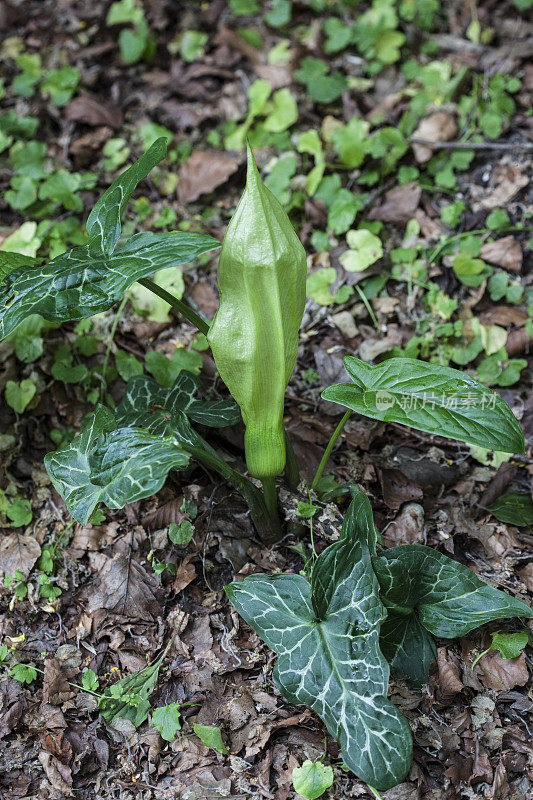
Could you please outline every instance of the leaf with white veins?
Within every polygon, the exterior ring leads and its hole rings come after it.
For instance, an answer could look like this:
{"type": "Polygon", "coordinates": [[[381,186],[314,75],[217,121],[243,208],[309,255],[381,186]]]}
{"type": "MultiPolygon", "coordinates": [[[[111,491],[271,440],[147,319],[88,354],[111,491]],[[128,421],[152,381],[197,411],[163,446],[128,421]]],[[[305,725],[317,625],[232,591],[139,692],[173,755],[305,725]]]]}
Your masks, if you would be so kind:
{"type": "MultiPolygon", "coordinates": [[[[324,721],[328,730],[340,743],[344,762],[358,777],[379,789],[386,790],[404,779],[410,765],[412,744],[408,723],[387,698],[389,667],[379,648],[379,627],[387,614],[379,599],[378,585],[372,569],[369,549],[364,541],[370,531],[357,529],[357,515],[348,513],[340,540],[326,549],[315,562],[310,583],[302,576],[294,574],[254,575],[228,585],[225,590],[240,614],[278,656],[273,678],[281,692],[290,702],[307,704],[313,708],[324,721]]],[[[357,501],[360,492],[353,492],[357,501]]]]}
{"type": "Polygon", "coordinates": [[[80,434],[71,442],[45,457],[45,466],[56,489],[63,498],[71,515],[85,525],[96,505],[101,502],[108,508],[122,508],[128,503],[147,497],[157,492],[163,484],[170,469],[186,468],[190,455],[183,450],[173,437],[160,437],[135,427],[115,428],[116,422],[112,414],[102,406],[97,406],[95,412],[89,416],[80,434]]]}

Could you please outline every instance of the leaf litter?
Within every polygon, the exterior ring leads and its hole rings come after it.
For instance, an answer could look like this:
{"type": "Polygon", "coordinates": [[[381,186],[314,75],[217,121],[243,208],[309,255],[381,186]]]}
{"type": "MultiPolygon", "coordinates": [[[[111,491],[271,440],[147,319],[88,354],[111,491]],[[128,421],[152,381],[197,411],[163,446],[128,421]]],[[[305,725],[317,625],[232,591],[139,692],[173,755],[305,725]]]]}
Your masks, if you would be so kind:
{"type": "MultiPolygon", "coordinates": [[[[286,546],[266,553],[257,543],[243,504],[199,469],[184,474],[199,512],[186,552],[174,548],[168,526],[184,519],[175,499],[185,489],[172,477],[157,495],[90,527],[69,529],[64,505],[49,483],[39,484],[35,468],[52,445],[49,432],[76,428],[90,406],[81,386],[52,380],[53,353],[63,338],[53,330],[41,360],[24,365],[2,349],[2,392],[8,380],[33,380],[37,403],[17,419],[7,405],[1,412],[2,452],[6,470],[1,489],[11,501],[18,494],[32,499],[33,521],[14,529],[4,516],[0,567],[27,587],[26,597],[13,602],[13,588],[3,587],[0,631],[12,663],[31,664],[45,672],[28,686],[3,673],[0,685],[1,786],[4,796],[147,797],[294,797],[293,770],[322,757],[325,729],[315,715],[285,702],[271,683],[273,656],[225,602],[222,585],[260,571],[300,571],[302,559],[286,546]],[[168,744],[149,723],[111,728],[97,713],[91,696],[75,687],[92,668],[106,689],[151,663],[176,633],[150,701],[153,709],[177,704],[183,727],[168,744]],[[63,591],[59,598],[44,598],[37,584],[42,554],[57,544],[54,582],[63,591]],[[194,736],[194,724],[218,729],[230,752],[223,757],[194,736]],[[220,542],[235,527],[246,545],[221,552],[220,542]],[[154,573],[154,560],[174,568],[154,573]]],[[[352,352],[375,361],[415,342],[426,358],[443,360],[452,345],[464,348],[470,341],[437,331],[437,321],[448,324],[444,307],[426,297],[426,278],[459,304],[457,319],[466,322],[475,310],[483,326],[500,325],[511,335],[529,323],[526,295],[495,300],[483,291],[477,305],[468,306],[476,287],[465,287],[446,263],[430,259],[429,275],[417,274],[418,245],[430,257],[443,229],[442,209],[464,198],[459,224],[450,226],[472,256],[519,277],[519,287],[529,288],[531,264],[525,233],[496,228],[489,241],[473,241],[467,234],[484,226],[487,212],[504,209],[518,225],[531,162],[511,145],[524,133],[527,81],[515,97],[518,110],[502,121],[511,149],[479,152],[466,168],[441,145],[460,139],[463,124],[498,99],[478,94],[458,125],[462,95],[434,96],[430,74],[408,78],[392,47],[368,89],[358,90],[361,63],[380,57],[362,49],[322,52],[322,23],[306,4],[293,4],[293,21],[277,27],[265,21],[252,2],[213,2],[180,21],[180,31],[199,29],[209,37],[193,65],[170,47],[177,27],[167,3],[144,4],[159,46],[153,62],[125,65],[100,3],[87,8],[72,0],[62,17],[52,3],[35,3],[23,17],[17,4],[2,3],[9,34],[29,51],[58,51],[75,35],[77,51],[64,50],[66,61],[82,70],[81,84],[62,112],[39,87],[30,98],[12,92],[18,44],[3,45],[8,105],[21,116],[39,114],[43,125],[38,134],[59,166],[101,172],[101,147],[122,135],[135,148],[166,128],[176,144],[176,160],[146,188],[148,210],[138,197],[135,213],[157,227],[164,207],[174,210],[190,226],[202,214],[213,235],[220,238],[239,191],[239,153],[215,149],[244,122],[256,140],[262,169],[296,207],[312,163],[301,161],[291,176],[279,157],[298,152],[298,136],[309,128],[320,131],[323,143],[335,141],[324,120],[343,126],[354,116],[384,114],[389,125],[397,124],[413,86],[430,93],[412,136],[436,145],[413,144],[414,160],[407,158],[384,179],[364,209],[370,234],[382,236],[387,268],[398,280],[387,283],[388,296],[363,288],[379,321],[380,334],[343,268],[344,235],[361,221],[349,203],[332,211],[325,187],[305,199],[305,213],[313,222],[301,237],[334,275],[328,284],[339,302],[308,303],[297,371],[289,390],[287,419],[310,478],[339,410],[317,399],[327,371],[352,352]],[[271,93],[264,108],[251,120],[248,89],[257,78],[268,81],[273,92],[287,87],[298,102],[297,122],[266,137],[279,101],[271,93]],[[317,74],[321,92],[341,92],[325,106],[311,80],[299,81],[302,57],[325,59],[317,74]],[[429,165],[441,182],[427,188],[408,171],[429,165]],[[416,333],[416,318],[432,313],[430,329],[416,333]],[[405,226],[415,217],[420,227],[406,236],[405,226]],[[307,28],[297,42],[292,22],[307,28]]],[[[496,469],[473,461],[466,447],[357,419],[337,447],[329,468],[340,482],[360,482],[373,497],[377,523],[388,544],[425,542],[473,568],[482,578],[523,598],[532,591],[531,534],[525,527],[498,522],[485,511],[484,492],[529,491],[532,465],[520,460],[509,482],[492,485],[496,469]]],[[[440,648],[431,681],[422,692],[394,682],[391,696],[413,725],[416,763],[405,783],[383,794],[389,800],[527,797],[531,791],[528,682],[531,671],[530,650],[511,660],[493,650],[471,665],[487,644],[477,632],[440,648]]],[[[478,41],[468,9],[450,15],[436,36],[437,58],[478,69],[492,63],[507,77],[525,68],[520,39],[482,4],[476,4],[481,31],[497,28],[495,46],[478,41]]],[[[117,342],[142,363],[149,348],[168,354],[190,346],[195,334],[177,319],[161,324],[141,320],[128,309],[119,321],[117,342]]],[[[185,293],[211,316],[217,299],[212,262],[185,273],[185,293]]],[[[341,770],[336,743],[328,737],[327,750],[335,775],[329,797],[371,797],[363,784],[341,770]]],[[[529,433],[528,371],[502,394],[529,433]]],[[[18,199],[2,208],[10,233],[20,228],[25,212],[6,174],[1,178],[18,199]]],[[[242,431],[217,433],[217,445],[239,459],[242,431]]],[[[314,531],[326,541],[339,533],[335,514],[324,512],[314,531]]],[[[328,174],[352,186],[360,166],[328,174]]],[[[104,356],[108,314],[101,323],[95,361],[104,356]]],[[[383,157],[364,154],[362,171],[372,172],[383,157]]],[[[511,353],[528,357],[529,333],[511,353]]],[[[285,503],[293,520],[304,497],[285,503]]],[[[492,120],[481,116],[483,134],[492,120]]],[[[65,332],[75,340],[74,323],[65,332]]]]}

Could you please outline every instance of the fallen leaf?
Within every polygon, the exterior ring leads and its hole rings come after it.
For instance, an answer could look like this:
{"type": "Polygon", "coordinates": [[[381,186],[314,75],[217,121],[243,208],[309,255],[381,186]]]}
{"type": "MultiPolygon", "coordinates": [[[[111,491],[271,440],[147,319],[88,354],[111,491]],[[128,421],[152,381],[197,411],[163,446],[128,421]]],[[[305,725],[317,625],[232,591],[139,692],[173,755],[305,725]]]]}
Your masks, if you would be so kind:
{"type": "Polygon", "coordinates": [[[528,319],[528,315],[525,310],[514,306],[494,306],[479,315],[479,320],[481,324],[486,326],[495,324],[506,328],[512,325],[522,327],[528,319]]]}
{"type": "Polygon", "coordinates": [[[459,667],[455,657],[443,646],[438,649],[438,681],[439,691],[443,700],[448,700],[456,694],[462,691],[464,687],[460,677],[459,667]]]}
{"type": "Polygon", "coordinates": [[[483,245],[480,252],[481,258],[490,263],[515,272],[520,272],[522,266],[523,256],[522,249],[520,245],[512,235],[505,237],[483,245]]]}
{"type": "Polygon", "coordinates": [[[488,196],[481,200],[481,206],[486,209],[502,208],[524,187],[529,183],[528,177],[522,173],[518,167],[507,165],[501,165],[495,171],[494,176],[494,180],[496,187],[488,196]]]}
{"type": "Polygon", "coordinates": [[[38,543],[30,536],[18,533],[12,533],[0,539],[0,577],[8,575],[14,576],[15,571],[19,570],[27,576],[41,553],[41,549],[38,543]]]}
{"type": "Polygon", "coordinates": [[[103,105],[97,99],[85,94],[76,97],[69,102],[65,108],[65,115],[66,119],[77,122],[81,122],[93,126],[109,126],[116,129],[121,127],[123,120],[122,113],[119,108],[110,104],[103,105]]]}
{"type": "Polygon", "coordinates": [[[387,546],[393,546],[407,544],[419,544],[425,542],[424,527],[424,509],[419,503],[408,503],[402,509],[395,519],[389,524],[383,532],[384,541],[387,546]]]}
{"type": "Polygon", "coordinates": [[[194,565],[191,562],[194,555],[190,554],[185,556],[185,557],[177,569],[177,572],[173,584],[173,588],[175,592],[180,592],[196,578],[196,573],[194,565]]]}
{"type": "Polygon", "coordinates": [[[407,223],[414,215],[419,203],[421,195],[421,189],[417,181],[402,184],[388,191],[385,196],[385,202],[380,206],[373,208],[368,215],[368,219],[394,223],[407,223]]]}
{"type": "MultiPolygon", "coordinates": [[[[441,110],[436,112],[421,120],[413,135],[413,139],[422,139],[431,142],[446,142],[452,140],[457,132],[457,126],[454,117],[446,111],[441,110]]],[[[434,152],[432,148],[422,144],[413,143],[413,152],[418,163],[425,163],[430,159],[434,152]]]]}
{"type": "Polygon", "coordinates": [[[66,765],[62,763],[56,758],[43,750],[38,754],[38,758],[52,787],[61,795],[72,796],[72,777],[70,768],[66,765]]]}
{"type": "Polygon", "coordinates": [[[139,564],[126,554],[118,554],[113,558],[106,558],[104,565],[95,581],[90,588],[88,595],[88,610],[92,612],[98,609],[104,609],[130,618],[153,619],[162,614],[162,609],[154,593],[157,586],[156,579],[151,575],[139,564]]]}
{"type": "Polygon", "coordinates": [[[389,508],[393,509],[397,509],[405,502],[415,500],[422,500],[424,495],[422,488],[411,481],[400,469],[381,469],[379,473],[383,496],[384,501],[389,508]]]}
{"type": "Polygon", "coordinates": [[[529,673],[526,664],[525,655],[523,652],[518,658],[510,659],[505,659],[496,651],[492,650],[482,657],[478,663],[483,671],[479,678],[486,687],[499,691],[508,691],[512,689],[516,686],[522,686],[526,684],[529,678],[529,673]]]}
{"type": "Polygon", "coordinates": [[[524,583],[529,592],[533,593],[533,562],[531,562],[518,571],[518,575],[523,583],[524,583]]]}
{"type": "Polygon", "coordinates": [[[179,168],[178,198],[181,203],[188,203],[197,200],[200,196],[211,192],[226,181],[228,177],[235,173],[239,167],[241,159],[227,154],[214,151],[195,150],[192,154],[179,168]]]}
{"type": "Polygon", "coordinates": [[[43,702],[52,705],[59,705],[66,700],[74,695],[73,691],[69,684],[67,677],[62,671],[60,662],[55,658],[46,658],[44,664],[43,689],[43,702]]]}

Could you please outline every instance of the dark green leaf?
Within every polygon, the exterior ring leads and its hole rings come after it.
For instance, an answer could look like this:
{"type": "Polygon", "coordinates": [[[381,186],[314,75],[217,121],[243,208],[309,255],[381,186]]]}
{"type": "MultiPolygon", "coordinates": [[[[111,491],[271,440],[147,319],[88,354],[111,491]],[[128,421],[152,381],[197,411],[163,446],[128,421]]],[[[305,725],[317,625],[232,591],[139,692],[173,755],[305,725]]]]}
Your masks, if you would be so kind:
{"type": "Polygon", "coordinates": [[[404,614],[395,613],[393,609],[388,609],[388,616],[381,626],[380,637],[380,647],[391,668],[392,676],[399,678],[407,678],[414,686],[420,686],[427,682],[429,669],[432,663],[437,657],[437,649],[432,636],[420,623],[414,613],[404,614]]]}
{"type": "Polygon", "coordinates": [[[49,321],[63,321],[84,318],[108,309],[121,298],[132,283],[151,274],[156,270],[186,263],[219,245],[215,239],[199,234],[178,232],[172,233],[159,233],[143,232],[135,235],[122,247],[111,254],[91,250],[91,245],[75,248],[55,258],[47,264],[39,268],[26,266],[13,269],[0,284],[0,339],[5,338],[30,314],[37,313],[49,321]]]}
{"type": "Polygon", "coordinates": [[[358,777],[379,789],[387,789],[401,781],[409,768],[411,757],[411,736],[407,723],[387,698],[389,668],[379,649],[379,628],[385,617],[385,611],[379,600],[377,581],[372,570],[369,550],[364,541],[368,533],[357,528],[358,513],[352,513],[344,527],[341,539],[326,549],[315,562],[310,583],[301,575],[281,574],[270,576],[256,574],[226,586],[227,594],[241,615],[279,656],[273,677],[279,689],[290,702],[308,704],[322,717],[330,733],[340,742],[345,763],[358,777]]]}
{"type": "Polygon", "coordinates": [[[87,418],[80,434],[71,442],[45,457],[45,465],[55,487],[63,498],[72,516],[78,521],[85,525],[98,503],[102,502],[108,508],[121,508],[128,503],[154,494],[161,488],[170,469],[187,467],[189,456],[170,436],[154,435],[134,427],[115,428],[116,423],[112,414],[102,406],[97,406],[96,411],[87,418]]]}
{"type": "Polygon", "coordinates": [[[86,225],[92,255],[96,255],[98,250],[102,255],[110,255],[114,250],[119,238],[121,230],[121,217],[126,205],[139,182],[147,177],[153,168],[165,158],[168,140],[164,137],[160,137],[152,145],[140,158],[120,175],[106,191],[98,201],[89,215],[86,225]]]}
{"type": "Polygon", "coordinates": [[[487,508],[499,521],[510,524],[524,527],[533,525],[533,501],[530,493],[526,492],[508,493],[501,496],[487,508]]]}
{"type": "Polygon", "coordinates": [[[235,424],[240,420],[240,413],[238,407],[233,400],[220,400],[212,401],[195,399],[200,382],[191,372],[181,371],[171,389],[159,385],[152,377],[140,375],[132,377],[129,382],[125,393],[116,413],[118,422],[133,427],[147,428],[152,434],[169,436],[176,432],[176,416],[182,412],[196,422],[212,427],[223,427],[235,424]]]}
{"type": "Polygon", "coordinates": [[[1,280],[12,271],[20,267],[37,267],[43,259],[35,258],[17,253],[0,250],[0,280],[1,280]]]}
{"type": "Polygon", "coordinates": [[[463,441],[489,449],[515,453],[524,451],[524,437],[518,422],[505,402],[497,395],[466,374],[451,368],[407,358],[393,358],[373,367],[354,357],[345,357],[344,364],[354,383],[330,386],[322,394],[322,398],[335,402],[373,419],[398,422],[419,430],[463,441]]]}
{"type": "Polygon", "coordinates": [[[422,625],[436,636],[451,638],[462,636],[486,622],[507,617],[520,617],[533,618],[533,611],[524,603],[490,586],[479,579],[471,570],[437,551],[422,545],[406,545],[387,550],[373,562],[386,606],[407,613],[416,608],[422,625]]]}

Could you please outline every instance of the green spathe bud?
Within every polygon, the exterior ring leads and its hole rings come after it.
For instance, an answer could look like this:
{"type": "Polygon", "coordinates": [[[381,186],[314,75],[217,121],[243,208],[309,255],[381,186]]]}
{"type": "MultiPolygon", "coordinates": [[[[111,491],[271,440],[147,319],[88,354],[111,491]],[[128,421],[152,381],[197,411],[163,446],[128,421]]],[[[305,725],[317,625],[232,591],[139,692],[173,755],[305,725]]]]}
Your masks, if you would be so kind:
{"type": "Polygon", "coordinates": [[[245,447],[247,466],[251,474],[260,478],[272,477],[282,472],[285,465],[285,446],[283,426],[284,393],[296,363],[299,331],[306,299],[306,258],[305,251],[280,203],[261,181],[249,144],[246,188],[225,235],[218,267],[217,279],[220,295],[220,304],[210,329],[208,337],[218,371],[240,407],[246,428],[245,447]]]}

